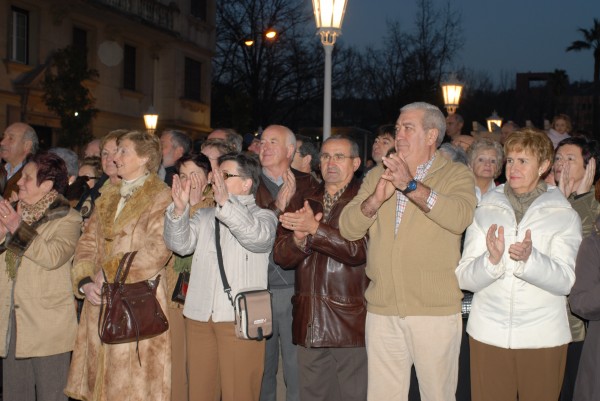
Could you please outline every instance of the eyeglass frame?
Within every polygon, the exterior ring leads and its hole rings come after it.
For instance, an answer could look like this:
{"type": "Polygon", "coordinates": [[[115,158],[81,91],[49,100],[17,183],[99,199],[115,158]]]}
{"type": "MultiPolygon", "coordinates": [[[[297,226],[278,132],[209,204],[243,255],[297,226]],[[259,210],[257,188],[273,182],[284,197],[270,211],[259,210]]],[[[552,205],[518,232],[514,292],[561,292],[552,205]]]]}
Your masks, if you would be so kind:
{"type": "Polygon", "coordinates": [[[332,160],[336,163],[340,163],[345,162],[346,158],[353,159],[359,156],[349,156],[342,154],[337,154],[331,155],[327,153],[321,153],[319,156],[319,160],[322,162],[328,162],[332,160]]]}

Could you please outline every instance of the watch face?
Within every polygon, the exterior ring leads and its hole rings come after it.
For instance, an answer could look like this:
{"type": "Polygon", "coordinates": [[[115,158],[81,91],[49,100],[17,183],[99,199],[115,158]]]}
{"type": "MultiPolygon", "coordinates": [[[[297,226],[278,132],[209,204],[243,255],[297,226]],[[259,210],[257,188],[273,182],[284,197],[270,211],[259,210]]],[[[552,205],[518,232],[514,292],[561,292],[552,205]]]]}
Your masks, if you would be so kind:
{"type": "Polygon", "coordinates": [[[408,184],[405,190],[403,191],[405,194],[413,191],[416,190],[417,186],[417,184],[416,180],[412,179],[408,184]]]}

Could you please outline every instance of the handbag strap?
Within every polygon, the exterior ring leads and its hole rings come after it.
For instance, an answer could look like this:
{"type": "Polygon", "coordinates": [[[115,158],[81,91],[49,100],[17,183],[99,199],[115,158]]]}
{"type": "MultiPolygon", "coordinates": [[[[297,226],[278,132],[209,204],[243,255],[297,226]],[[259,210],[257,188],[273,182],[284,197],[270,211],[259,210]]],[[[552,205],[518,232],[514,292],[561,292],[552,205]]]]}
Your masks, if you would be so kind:
{"type": "Polygon", "coordinates": [[[235,307],[233,299],[231,295],[231,287],[228,282],[224,268],[223,260],[222,251],[220,243],[220,224],[219,220],[215,217],[215,242],[220,273],[222,282],[224,287],[224,291],[227,295],[231,303],[235,307]]]}
{"type": "MultiPolygon", "coordinates": [[[[114,281],[115,285],[117,283],[124,284],[134,258],[138,251],[128,252],[122,257],[118,266],[114,281]],[[125,265],[125,271],[123,274],[122,271],[125,265]]],[[[109,282],[105,272],[103,268],[101,268],[105,282],[109,282]]]]}

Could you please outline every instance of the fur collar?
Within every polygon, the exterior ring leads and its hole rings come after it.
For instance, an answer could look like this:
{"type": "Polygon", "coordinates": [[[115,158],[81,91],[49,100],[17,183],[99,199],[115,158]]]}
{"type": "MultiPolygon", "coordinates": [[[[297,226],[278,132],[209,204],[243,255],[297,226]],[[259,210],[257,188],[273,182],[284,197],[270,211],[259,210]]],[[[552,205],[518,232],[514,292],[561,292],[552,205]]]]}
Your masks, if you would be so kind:
{"type": "Polygon", "coordinates": [[[50,204],[47,209],[39,220],[31,224],[31,228],[36,229],[47,222],[53,220],[61,218],[65,216],[69,213],[70,208],[70,204],[67,199],[63,196],[59,194],[55,200],[55,201],[50,204]]]}
{"type": "Polygon", "coordinates": [[[118,218],[115,220],[115,215],[120,198],[120,190],[121,184],[115,185],[110,185],[103,188],[102,195],[96,202],[98,216],[105,238],[112,238],[114,233],[118,232],[132,221],[139,218],[141,212],[150,209],[154,202],[154,198],[157,193],[167,188],[166,184],[155,174],[151,174],[139,190],[134,193],[124,206],[118,218]]]}

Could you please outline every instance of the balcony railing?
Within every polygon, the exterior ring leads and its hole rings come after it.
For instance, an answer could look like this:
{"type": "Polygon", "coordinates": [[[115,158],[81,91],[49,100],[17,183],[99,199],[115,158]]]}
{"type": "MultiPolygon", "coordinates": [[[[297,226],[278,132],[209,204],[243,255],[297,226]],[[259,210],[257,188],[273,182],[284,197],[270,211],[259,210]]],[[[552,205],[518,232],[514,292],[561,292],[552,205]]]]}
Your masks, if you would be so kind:
{"type": "Polygon", "coordinates": [[[156,0],[87,0],[91,3],[101,4],[121,12],[135,18],[173,32],[174,26],[175,13],[179,11],[176,7],[162,4],[156,0]]]}

